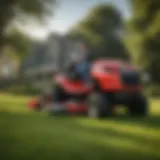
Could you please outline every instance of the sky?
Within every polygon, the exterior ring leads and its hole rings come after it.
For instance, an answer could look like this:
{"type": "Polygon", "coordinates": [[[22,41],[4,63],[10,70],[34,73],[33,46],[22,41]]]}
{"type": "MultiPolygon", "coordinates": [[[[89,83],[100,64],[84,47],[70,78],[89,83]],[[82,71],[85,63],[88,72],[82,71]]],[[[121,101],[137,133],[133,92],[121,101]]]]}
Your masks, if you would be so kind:
{"type": "Polygon", "coordinates": [[[130,16],[131,12],[129,6],[129,0],[63,0],[59,1],[57,0],[58,3],[56,8],[54,16],[50,18],[50,19],[46,25],[36,25],[38,26],[32,25],[26,25],[25,27],[23,26],[22,28],[26,33],[35,38],[39,38],[42,39],[46,37],[50,32],[57,32],[63,34],[65,34],[68,30],[70,28],[80,20],[83,19],[92,7],[96,6],[97,4],[104,3],[110,3],[116,6],[117,8],[121,13],[124,18],[126,18],[130,16]]]}

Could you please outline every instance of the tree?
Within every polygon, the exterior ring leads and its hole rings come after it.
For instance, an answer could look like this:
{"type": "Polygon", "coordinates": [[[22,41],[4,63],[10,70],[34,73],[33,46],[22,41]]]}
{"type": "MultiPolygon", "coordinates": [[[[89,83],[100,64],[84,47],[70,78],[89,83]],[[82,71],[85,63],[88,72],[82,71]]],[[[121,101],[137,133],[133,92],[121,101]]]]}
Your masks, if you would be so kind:
{"type": "Polygon", "coordinates": [[[6,41],[3,54],[1,54],[0,61],[0,70],[2,70],[6,65],[12,67],[17,67],[15,68],[9,68],[12,70],[16,69],[17,72],[18,70],[18,69],[25,59],[29,52],[32,41],[28,36],[16,29],[13,29],[8,32],[7,33],[6,37],[6,41]]]}
{"type": "Polygon", "coordinates": [[[71,29],[70,34],[74,36],[79,36],[83,37],[89,42],[92,47],[96,48],[97,52],[99,53],[98,56],[102,57],[117,58],[128,59],[129,55],[127,50],[123,44],[123,43],[119,34],[122,30],[123,32],[123,21],[121,16],[117,9],[112,6],[108,5],[98,5],[90,11],[88,15],[78,24],[71,29]]]}
{"type": "Polygon", "coordinates": [[[10,30],[6,36],[6,45],[12,47],[15,52],[16,56],[18,56],[20,60],[22,60],[26,57],[29,52],[30,46],[31,48],[32,39],[28,36],[22,32],[17,29],[14,29],[10,30]]]}
{"type": "Polygon", "coordinates": [[[41,20],[45,18],[53,12],[53,5],[55,1],[55,0],[16,0],[0,0],[0,49],[5,42],[5,32],[8,26],[12,24],[13,21],[18,21],[37,20],[41,20]]]}
{"type": "Polygon", "coordinates": [[[160,60],[160,13],[160,1],[158,0],[132,0],[131,2],[133,10],[133,14],[130,25],[130,34],[135,35],[130,37],[130,40],[134,41],[133,40],[135,36],[139,37],[139,41],[138,38],[136,41],[140,49],[136,48],[135,52],[138,52],[137,57],[137,61],[136,61],[142,69],[149,72],[152,78],[153,82],[153,83],[160,84],[160,78],[159,74],[160,66],[159,62],[160,60]]]}

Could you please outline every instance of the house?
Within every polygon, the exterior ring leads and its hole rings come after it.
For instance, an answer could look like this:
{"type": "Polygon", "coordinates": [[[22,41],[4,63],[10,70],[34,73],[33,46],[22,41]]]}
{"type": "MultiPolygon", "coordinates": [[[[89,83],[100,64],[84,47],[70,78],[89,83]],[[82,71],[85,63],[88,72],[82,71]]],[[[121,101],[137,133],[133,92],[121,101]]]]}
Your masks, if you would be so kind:
{"type": "Polygon", "coordinates": [[[67,35],[64,36],[56,34],[57,33],[53,33],[48,36],[48,37],[46,41],[42,42],[36,42],[32,45],[29,56],[28,57],[22,65],[21,72],[22,73],[24,78],[28,78],[32,80],[33,83],[34,79],[36,83],[44,81],[48,83],[48,82],[51,78],[53,75],[54,71],[60,72],[64,70],[66,68],[70,61],[72,56],[76,54],[80,54],[81,52],[79,47],[80,47],[81,40],[77,39],[74,38],[67,35]]]}

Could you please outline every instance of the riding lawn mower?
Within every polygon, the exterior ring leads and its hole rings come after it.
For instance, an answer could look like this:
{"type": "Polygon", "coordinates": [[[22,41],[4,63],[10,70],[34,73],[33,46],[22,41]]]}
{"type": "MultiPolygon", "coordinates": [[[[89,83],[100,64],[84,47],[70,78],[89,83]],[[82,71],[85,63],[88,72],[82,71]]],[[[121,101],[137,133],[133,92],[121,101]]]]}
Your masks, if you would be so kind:
{"type": "Polygon", "coordinates": [[[76,113],[87,114],[91,118],[103,118],[114,114],[115,108],[119,106],[123,106],[127,108],[128,113],[133,116],[143,116],[147,115],[148,111],[148,103],[146,98],[143,93],[143,88],[141,78],[141,74],[139,70],[134,66],[125,62],[117,60],[109,60],[101,59],[92,62],[89,73],[90,78],[90,82],[86,84],[77,73],[68,74],[68,73],[57,74],[54,80],[54,83],[52,87],[50,92],[42,94],[38,99],[30,101],[29,106],[37,110],[47,109],[51,115],[55,115],[63,113],[69,113],[73,114],[76,113]]]}

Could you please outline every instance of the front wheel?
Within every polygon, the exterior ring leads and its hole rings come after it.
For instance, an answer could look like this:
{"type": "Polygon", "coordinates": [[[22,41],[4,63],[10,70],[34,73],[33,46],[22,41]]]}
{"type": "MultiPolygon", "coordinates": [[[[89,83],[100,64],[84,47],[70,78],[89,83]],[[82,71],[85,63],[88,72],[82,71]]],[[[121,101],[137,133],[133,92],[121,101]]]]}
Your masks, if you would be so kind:
{"type": "Polygon", "coordinates": [[[128,108],[130,115],[135,116],[146,116],[148,113],[148,105],[147,98],[143,95],[138,95],[135,99],[129,102],[128,107],[128,108]]]}
{"type": "Polygon", "coordinates": [[[60,115],[62,113],[61,108],[62,108],[61,103],[67,100],[68,99],[67,95],[64,91],[61,85],[57,84],[55,84],[52,88],[52,104],[50,108],[49,109],[49,115],[52,115],[50,116],[54,115],[57,116],[55,115],[60,115]]]}
{"type": "Polygon", "coordinates": [[[88,111],[88,117],[92,119],[106,118],[104,117],[111,115],[111,104],[108,99],[104,94],[98,93],[92,93],[89,98],[88,111]]]}

